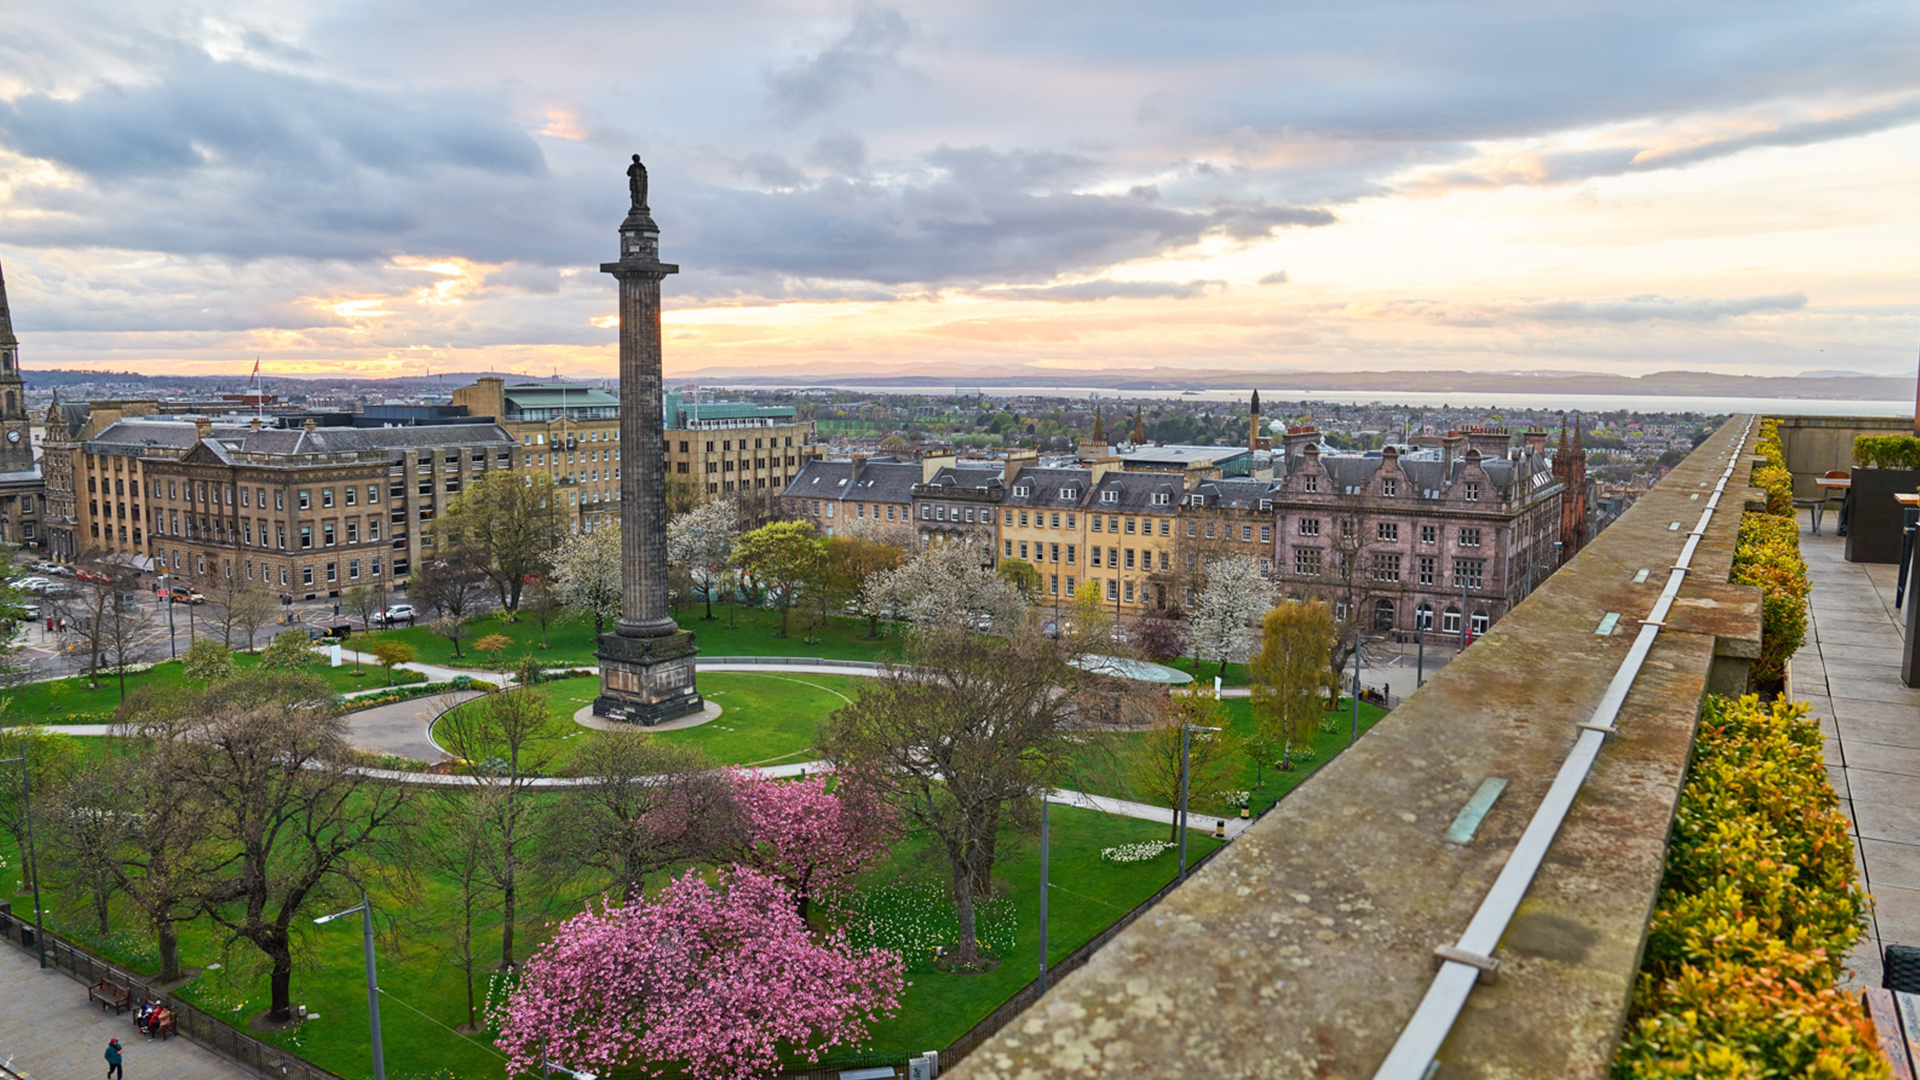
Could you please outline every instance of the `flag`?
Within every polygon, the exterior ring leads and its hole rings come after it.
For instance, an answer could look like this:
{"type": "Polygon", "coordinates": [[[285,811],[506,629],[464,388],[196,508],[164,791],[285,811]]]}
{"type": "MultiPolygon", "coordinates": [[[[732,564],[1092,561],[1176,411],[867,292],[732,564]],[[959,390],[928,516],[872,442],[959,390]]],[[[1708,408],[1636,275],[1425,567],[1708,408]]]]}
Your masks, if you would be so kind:
{"type": "Polygon", "coordinates": [[[256,361],[249,379],[249,387],[252,388],[255,384],[260,368],[260,360],[256,356],[256,361]]]}

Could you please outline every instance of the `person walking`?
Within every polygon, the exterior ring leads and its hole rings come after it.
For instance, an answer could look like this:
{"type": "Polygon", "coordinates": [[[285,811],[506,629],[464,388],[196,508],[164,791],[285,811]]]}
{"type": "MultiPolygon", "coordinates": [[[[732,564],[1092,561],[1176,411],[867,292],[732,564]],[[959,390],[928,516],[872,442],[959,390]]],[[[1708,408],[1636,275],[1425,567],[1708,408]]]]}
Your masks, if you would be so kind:
{"type": "Polygon", "coordinates": [[[123,1080],[122,1061],[122,1050],[118,1038],[112,1038],[105,1050],[105,1057],[108,1067],[108,1080],[123,1080]]]}

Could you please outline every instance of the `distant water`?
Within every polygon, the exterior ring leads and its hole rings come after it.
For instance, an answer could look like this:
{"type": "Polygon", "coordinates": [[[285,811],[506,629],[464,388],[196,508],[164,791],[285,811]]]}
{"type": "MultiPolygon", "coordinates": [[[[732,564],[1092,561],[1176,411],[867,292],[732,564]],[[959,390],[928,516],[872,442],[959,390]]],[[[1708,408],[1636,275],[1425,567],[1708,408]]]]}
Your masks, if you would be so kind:
{"type": "MultiPolygon", "coordinates": [[[[1346,391],[1261,388],[1263,404],[1290,405],[1303,401],[1427,408],[1443,407],[1549,411],[1612,412],[1617,411],[1722,414],[1747,413],[1775,415],[1913,417],[1914,401],[1639,395],[1592,395],[1533,393],[1346,391]]],[[[1103,400],[1156,400],[1178,398],[1209,401],[1245,401],[1245,390],[1127,390],[1093,387],[990,387],[979,388],[991,398],[1022,396],[1084,399],[1094,395],[1103,400]]],[[[854,383],[824,382],[815,385],[860,393],[939,396],[950,394],[955,388],[882,386],[854,383]]],[[[962,392],[975,389],[960,383],[962,392]]]]}

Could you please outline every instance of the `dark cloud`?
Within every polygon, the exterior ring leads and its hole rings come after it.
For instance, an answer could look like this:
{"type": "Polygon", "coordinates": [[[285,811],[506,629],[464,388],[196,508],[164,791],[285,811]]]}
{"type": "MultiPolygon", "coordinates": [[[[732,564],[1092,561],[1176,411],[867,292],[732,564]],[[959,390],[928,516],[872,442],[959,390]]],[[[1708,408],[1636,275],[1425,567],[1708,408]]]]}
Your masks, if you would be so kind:
{"type": "Polygon", "coordinates": [[[1083,156],[1055,152],[1003,153],[980,147],[942,147],[926,156],[918,183],[891,186],[834,176],[792,189],[762,192],[707,186],[693,193],[681,210],[691,218],[692,230],[674,242],[691,249],[685,259],[724,275],[764,273],[797,278],[871,282],[893,286],[1045,281],[1193,245],[1209,235],[1248,241],[1290,226],[1322,226],[1335,220],[1327,210],[1235,200],[1197,207],[1168,206],[1154,191],[1137,189],[1124,194],[1089,194],[1079,189],[1101,173],[1101,163],[1083,156]]]}
{"type": "Polygon", "coordinates": [[[858,176],[864,171],[867,160],[867,150],[863,141],[855,134],[841,129],[823,133],[808,150],[805,160],[810,164],[850,177],[858,176]]]}
{"type": "Polygon", "coordinates": [[[1289,283],[1290,278],[1288,272],[1283,270],[1267,274],[1258,279],[1258,284],[1262,286],[1275,286],[1289,283]]]}
{"type": "Polygon", "coordinates": [[[1028,300],[1068,303],[1094,302],[1115,299],[1189,299],[1222,291],[1226,288],[1226,282],[1218,280],[1195,280],[1184,282],[1160,281],[1117,281],[1102,280],[1057,285],[1003,288],[979,293],[982,298],[1028,300]]]}
{"type": "Polygon", "coordinates": [[[897,56],[912,35],[908,20],[897,11],[890,9],[867,9],[856,13],[851,27],[843,36],[818,53],[767,76],[767,111],[776,121],[792,125],[831,108],[856,93],[872,90],[880,79],[901,69],[897,56]]]}

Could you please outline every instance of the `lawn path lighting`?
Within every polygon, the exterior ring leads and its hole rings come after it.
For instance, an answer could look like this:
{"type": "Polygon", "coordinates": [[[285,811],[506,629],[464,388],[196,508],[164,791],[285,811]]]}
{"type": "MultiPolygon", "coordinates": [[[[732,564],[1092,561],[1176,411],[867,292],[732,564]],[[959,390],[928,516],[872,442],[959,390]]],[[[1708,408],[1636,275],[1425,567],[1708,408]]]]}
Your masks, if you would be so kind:
{"type": "Polygon", "coordinates": [[[363,887],[361,904],[343,911],[319,917],[314,920],[316,925],[322,925],[355,913],[362,914],[367,989],[370,1020],[373,1069],[374,1080],[385,1080],[382,1037],[378,1001],[374,939],[370,902],[363,887]]]}

